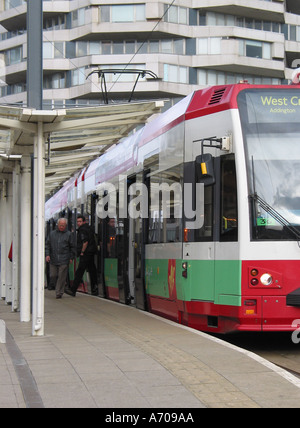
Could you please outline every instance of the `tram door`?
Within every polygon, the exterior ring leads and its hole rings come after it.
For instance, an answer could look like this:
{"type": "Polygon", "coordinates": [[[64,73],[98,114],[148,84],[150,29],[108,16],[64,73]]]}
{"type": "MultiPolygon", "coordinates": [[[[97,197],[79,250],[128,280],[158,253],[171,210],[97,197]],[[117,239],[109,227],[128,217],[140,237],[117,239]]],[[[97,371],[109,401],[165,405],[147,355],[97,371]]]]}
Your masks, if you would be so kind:
{"type": "MultiPolygon", "coordinates": [[[[131,298],[131,303],[135,305],[138,309],[146,310],[146,298],[144,278],[144,251],[144,231],[146,226],[145,221],[141,216],[134,216],[130,215],[131,211],[129,208],[128,217],[128,276],[129,290],[131,298]]],[[[140,200],[136,193],[132,195],[128,191],[128,205],[135,212],[142,210],[140,206],[134,206],[136,202],[140,205],[140,200]]],[[[136,177],[130,177],[128,180],[128,187],[132,185],[136,184],[136,177]]]]}
{"type": "Polygon", "coordinates": [[[128,242],[128,243],[128,279],[131,302],[132,303],[136,302],[135,301],[135,248],[136,244],[135,239],[135,223],[136,223],[135,219],[129,218],[128,242]]]}
{"type": "Polygon", "coordinates": [[[96,212],[96,208],[98,197],[95,192],[89,196],[90,200],[90,223],[93,229],[96,243],[97,247],[97,252],[94,259],[97,272],[97,282],[98,286],[99,296],[106,297],[105,289],[104,285],[103,276],[103,259],[102,255],[103,251],[101,244],[103,240],[103,222],[97,217],[96,212]]]}
{"type": "Polygon", "coordinates": [[[133,189],[133,188],[136,183],[136,177],[134,176],[129,178],[128,178],[127,182],[128,208],[127,212],[128,216],[128,235],[127,233],[128,239],[127,243],[128,249],[128,279],[130,298],[130,303],[134,305],[136,301],[135,266],[135,262],[136,256],[135,258],[136,247],[135,234],[136,236],[135,230],[138,219],[135,219],[132,215],[132,210],[129,208],[133,208],[134,200],[134,195],[131,195],[129,189],[133,189]]]}
{"type": "Polygon", "coordinates": [[[126,304],[130,303],[129,298],[128,282],[127,273],[128,268],[127,245],[128,227],[128,223],[127,219],[118,218],[116,224],[116,238],[115,246],[116,250],[117,266],[117,275],[119,294],[119,302],[126,304]]]}

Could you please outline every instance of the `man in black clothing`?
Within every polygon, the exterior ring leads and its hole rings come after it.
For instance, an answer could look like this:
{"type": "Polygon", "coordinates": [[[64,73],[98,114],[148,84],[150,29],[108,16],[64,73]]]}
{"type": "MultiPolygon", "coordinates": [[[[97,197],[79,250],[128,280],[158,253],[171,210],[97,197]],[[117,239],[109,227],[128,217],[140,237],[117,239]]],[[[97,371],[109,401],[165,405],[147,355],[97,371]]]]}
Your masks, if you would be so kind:
{"type": "Polygon", "coordinates": [[[77,217],[78,234],[77,237],[77,254],[80,258],[78,267],[76,271],[75,276],[72,287],[68,290],[66,290],[66,293],[75,297],[78,288],[82,280],[83,275],[86,269],[89,271],[91,283],[92,293],[94,295],[98,295],[97,270],[94,261],[94,256],[97,250],[97,248],[93,232],[89,225],[85,223],[85,218],[82,214],[77,217]]]}

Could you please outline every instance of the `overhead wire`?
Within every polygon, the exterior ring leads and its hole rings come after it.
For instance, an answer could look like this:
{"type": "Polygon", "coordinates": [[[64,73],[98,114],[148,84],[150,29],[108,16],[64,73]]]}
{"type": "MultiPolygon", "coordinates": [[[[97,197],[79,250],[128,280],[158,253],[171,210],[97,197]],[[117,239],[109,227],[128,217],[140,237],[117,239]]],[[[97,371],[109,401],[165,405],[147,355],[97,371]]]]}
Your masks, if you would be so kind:
{"type": "MultiPolygon", "coordinates": [[[[171,7],[172,7],[176,0],[172,0],[172,1],[168,6],[164,12],[164,13],[159,19],[156,23],[152,30],[148,33],[146,37],[135,53],[133,55],[130,60],[125,66],[123,70],[124,71],[132,62],[135,57],[142,48],[147,41],[148,41],[150,37],[156,29],[157,27],[164,18],[167,13],[171,7]]],[[[120,72],[117,78],[114,82],[109,91],[107,92],[110,92],[119,79],[122,74],[122,72],[120,72]]]]}
{"type": "MultiPolygon", "coordinates": [[[[169,10],[172,7],[176,0],[172,0],[171,2],[166,9],[163,14],[155,24],[152,30],[149,32],[144,40],[133,55],[124,68],[123,71],[130,65],[135,57],[149,39],[161,21],[162,21],[169,10]]],[[[43,41],[46,41],[52,44],[53,47],[62,55],[64,59],[68,59],[70,63],[76,67],[75,70],[78,70],[80,74],[81,73],[86,77],[84,73],[82,71],[70,58],[66,58],[64,52],[60,50],[57,46],[55,46],[54,42],[50,40],[46,37],[44,30],[43,32],[43,41]]],[[[113,83],[108,92],[110,92],[121,76],[123,72],[120,72],[116,79],[113,83]]],[[[88,78],[91,82],[99,91],[101,90],[101,86],[96,84],[88,75],[88,78]]],[[[20,12],[20,11],[17,6],[13,6],[11,0],[9,0],[9,2],[10,6],[18,12],[20,12]]]]}

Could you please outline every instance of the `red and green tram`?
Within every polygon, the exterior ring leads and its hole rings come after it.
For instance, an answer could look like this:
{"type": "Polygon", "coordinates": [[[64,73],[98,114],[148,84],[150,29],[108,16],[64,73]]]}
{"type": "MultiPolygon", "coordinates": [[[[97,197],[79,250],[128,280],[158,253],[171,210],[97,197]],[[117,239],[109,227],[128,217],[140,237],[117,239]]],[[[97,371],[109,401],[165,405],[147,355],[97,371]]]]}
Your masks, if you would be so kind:
{"type": "Polygon", "coordinates": [[[75,181],[71,181],[46,203],[46,211],[49,219],[53,214],[52,206],[65,197],[65,210],[69,208],[70,215],[80,211],[89,214],[100,244],[97,259],[100,296],[143,309],[203,331],[224,333],[235,331],[293,331],[300,315],[300,87],[296,85],[270,86],[240,84],[215,86],[195,91],[99,158],[75,181]]]}

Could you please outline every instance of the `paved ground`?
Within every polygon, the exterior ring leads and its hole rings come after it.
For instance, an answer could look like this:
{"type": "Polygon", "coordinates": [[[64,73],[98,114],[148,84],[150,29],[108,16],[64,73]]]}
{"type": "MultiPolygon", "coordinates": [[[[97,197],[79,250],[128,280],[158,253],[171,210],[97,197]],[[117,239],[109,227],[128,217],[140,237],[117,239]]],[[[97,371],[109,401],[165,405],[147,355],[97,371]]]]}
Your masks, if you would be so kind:
{"type": "Polygon", "coordinates": [[[0,344],[0,407],[91,408],[136,408],[184,408],[188,409],[211,408],[245,408],[266,407],[281,408],[300,407],[300,380],[260,358],[204,334],[130,307],[95,297],[79,294],[74,298],[66,295],[60,300],[56,300],[53,292],[45,290],[45,335],[41,337],[31,337],[31,323],[19,323],[19,313],[13,313],[4,301],[0,301],[0,319],[5,320],[7,331],[7,344],[0,344]]]}

